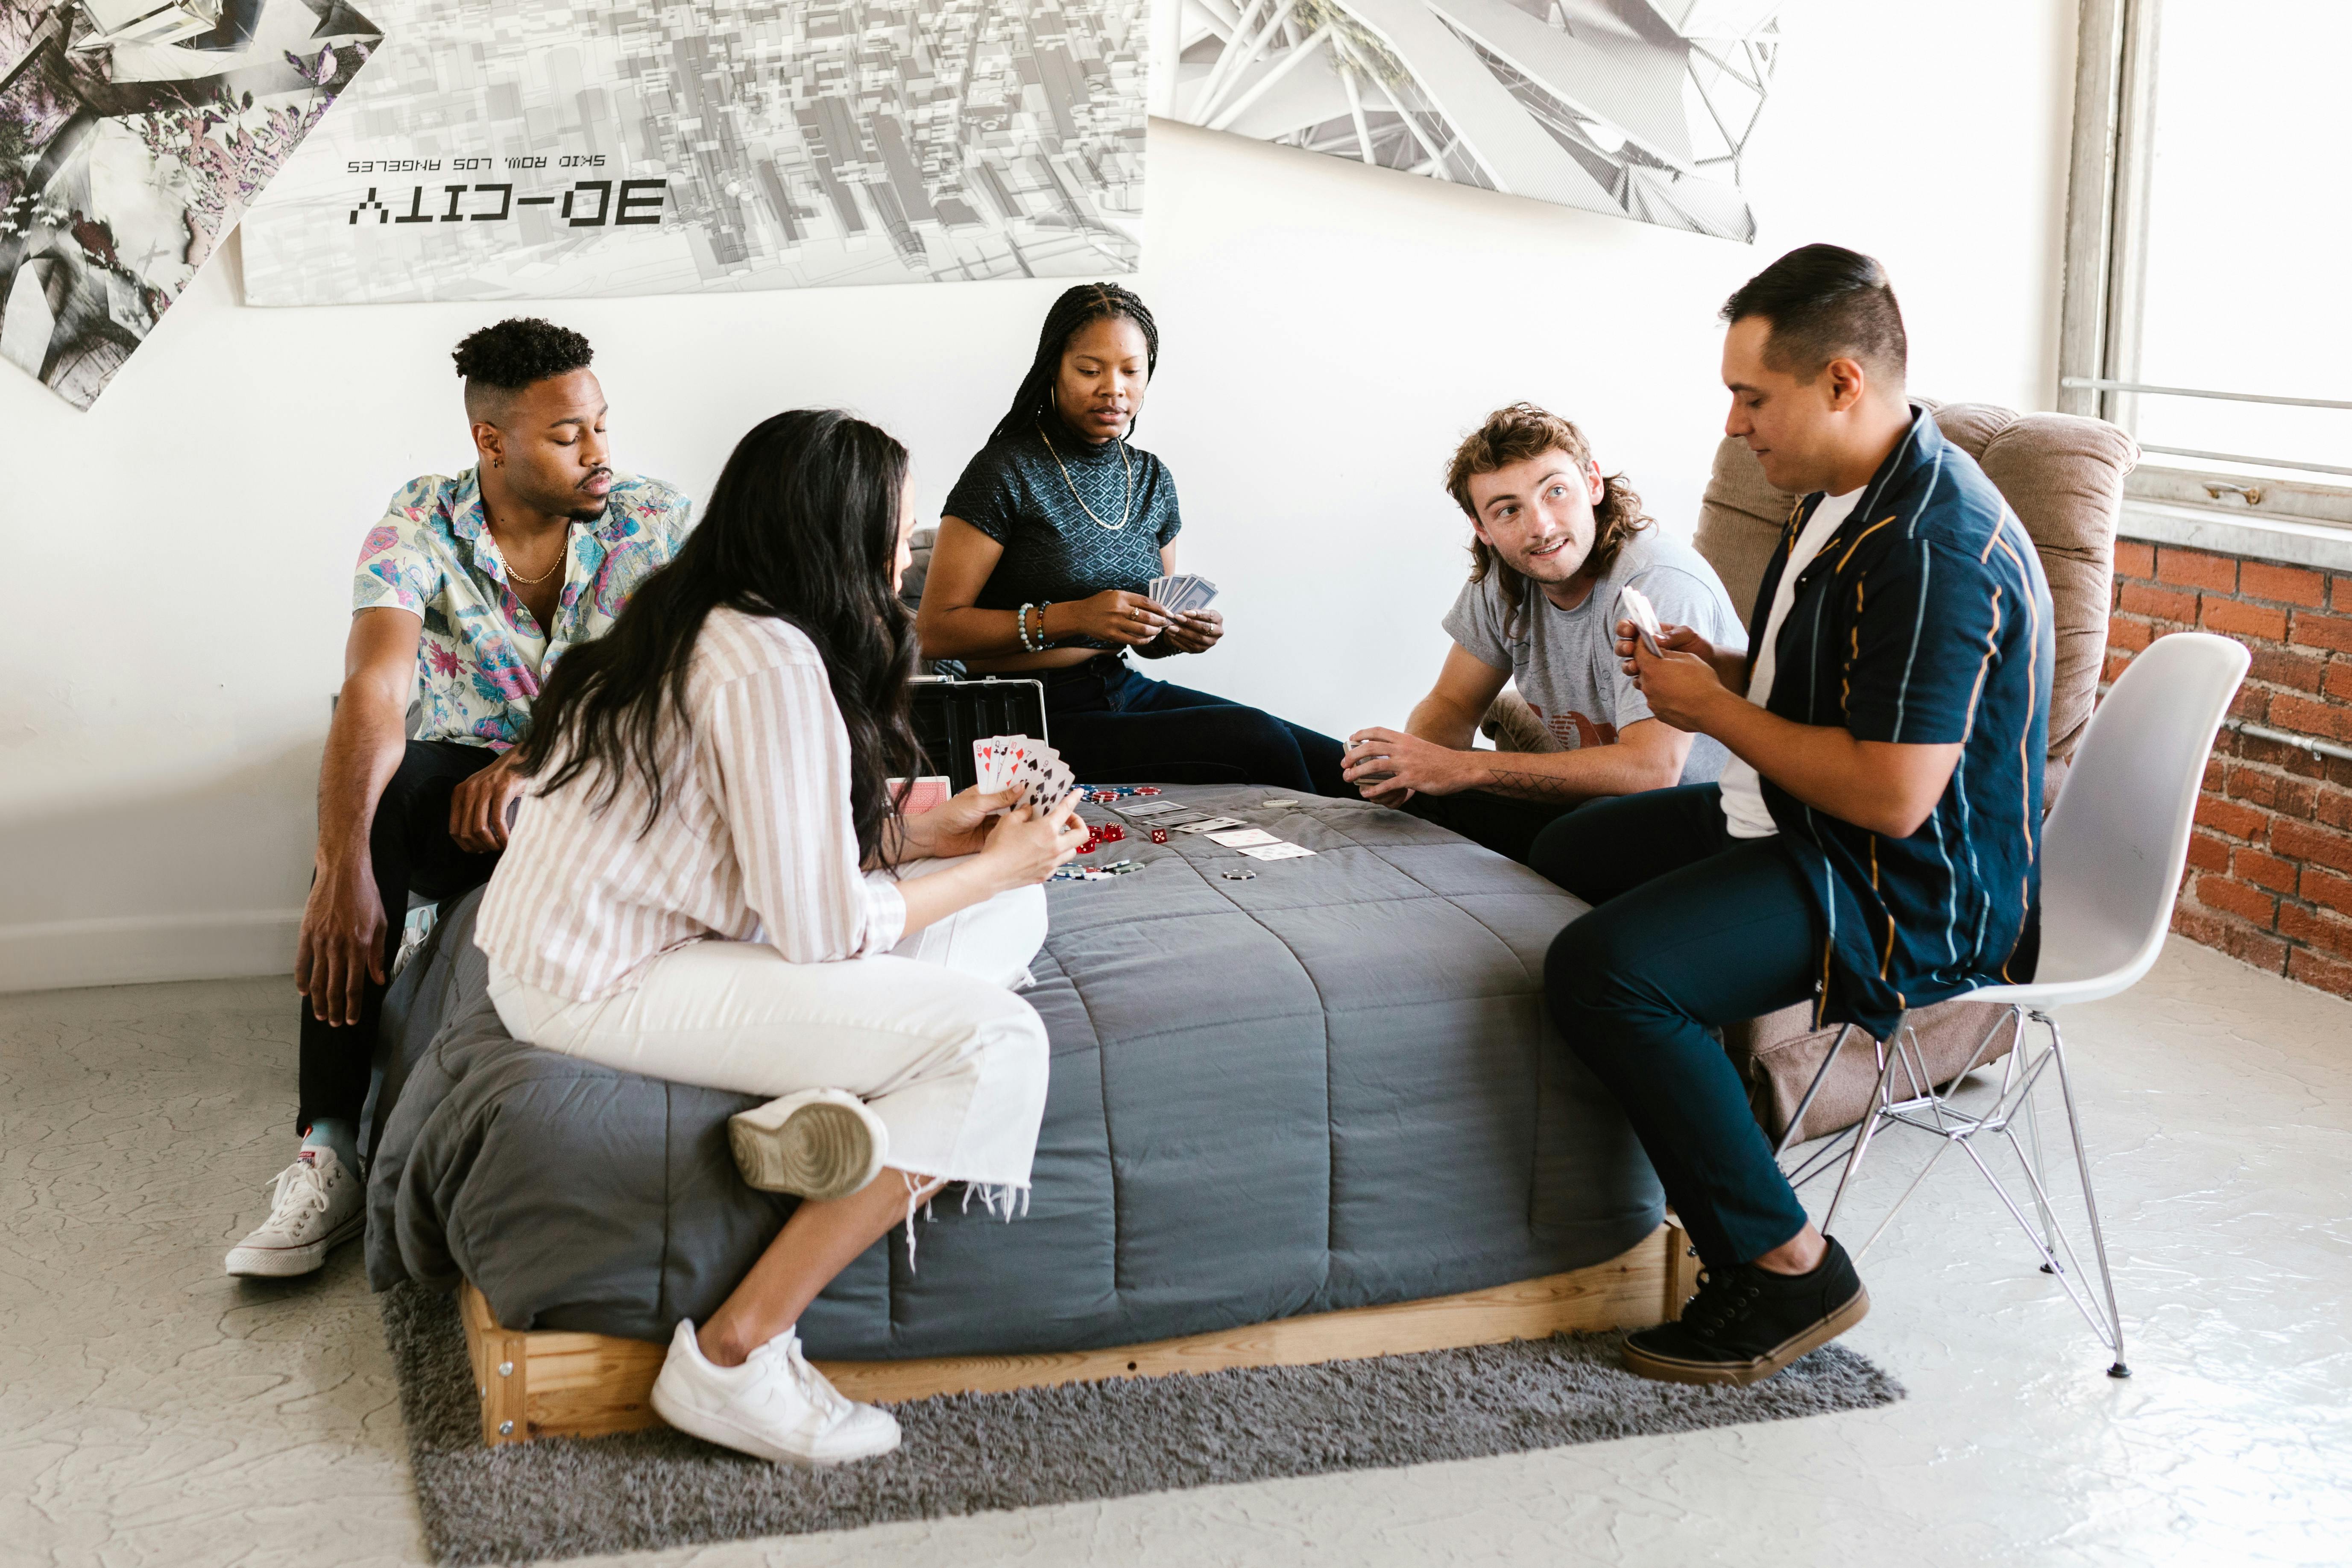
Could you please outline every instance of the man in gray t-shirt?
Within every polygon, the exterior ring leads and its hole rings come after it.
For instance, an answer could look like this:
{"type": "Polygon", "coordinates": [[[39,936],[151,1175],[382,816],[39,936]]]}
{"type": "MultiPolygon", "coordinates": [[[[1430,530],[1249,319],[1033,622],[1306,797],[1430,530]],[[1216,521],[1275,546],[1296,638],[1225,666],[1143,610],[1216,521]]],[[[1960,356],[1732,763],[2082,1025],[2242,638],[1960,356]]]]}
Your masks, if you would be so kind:
{"type": "Polygon", "coordinates": [[[1473,574],[1443,623],[1454,641],[1435,688],[1414,709],[1403,731],[1370,727],[1350,737],[1346,775],[1368,799],[1410,811],[1524,862],[1538,832],[1587,799],[1716,780],[1727,760],[1720,742],[1676,730],[1656,719],[1614,648],[1622,591],[1632,586],[1648,598],[1662,623],[1696,627],[1715,647],[1744,647],[1743,627],[1715,571],[1690,547],[1660,537],[1622,477],[1604,479],[1576,426],[1525,403],[1499,410],[1461,445],[1448,471],[1448,488],[1473,522],[1473,574]],[[1476,731],[1507,680],[1513,683],[1541,727],[1508,752],[1473,750],[1476,731]]]}

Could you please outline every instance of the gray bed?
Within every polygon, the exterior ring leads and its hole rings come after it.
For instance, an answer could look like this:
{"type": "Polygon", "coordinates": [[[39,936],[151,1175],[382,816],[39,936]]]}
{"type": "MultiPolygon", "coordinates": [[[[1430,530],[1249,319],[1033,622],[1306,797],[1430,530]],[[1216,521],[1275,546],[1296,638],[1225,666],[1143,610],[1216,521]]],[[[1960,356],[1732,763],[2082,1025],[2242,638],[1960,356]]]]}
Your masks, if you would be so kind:
{"type": "MultiPolygon", "coordinates": [[[[1165,847],[1132,840],[1090,858],[1147,860],[1138,875],[1049,888],[1052,931],[1027,995],[1049,1026],[1053,1071],[1027,1215],[1006,1224],[950,1189],[918,1229],[912,1267],[900,1232],[858,1258],[807,1312],[801,1328],[813,1356],[863,1360],[1089,1349],[1212,1331],[1296,1314],[1444,1295],[1601,1262],[1649,1235],[1663,1216],[1659,1187],[1621,1114],[1552,1033],[1539,998],[1541,962],[1551,937],[1583,907],[1537,876],[1440,828],[1360,803],[1324,799],[1267,809],[1265,788],[1171,788],[1169,796],[1249,820],[1319,853],[1263,863],[1181,832],[1165,847]]],[[[749,1190],[733,1173],[723,1122],[751,1098],[636,1078],[513,1041],[488,1005],[470,897],[453,905],[387,998],[367,1242],[371,1282],[474,1280],[507,1328],[574,1330],[654,1340],[716,1306],[784,1220],[793,1201],[749,1190]]]]}

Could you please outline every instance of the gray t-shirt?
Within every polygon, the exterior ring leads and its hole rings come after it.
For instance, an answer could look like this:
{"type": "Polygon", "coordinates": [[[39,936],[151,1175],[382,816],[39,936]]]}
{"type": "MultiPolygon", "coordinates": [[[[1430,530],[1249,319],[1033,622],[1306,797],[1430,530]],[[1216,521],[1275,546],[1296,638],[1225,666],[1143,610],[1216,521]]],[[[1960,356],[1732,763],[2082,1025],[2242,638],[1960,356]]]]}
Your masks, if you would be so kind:
{"type": "MultiPolygon", "coordinates": [[[[1560,610],[1530,584],[1512,637],[1506,638],[1499,573],[1465,584],[1443,623],[1447,633],[1462,648],[1493,668],[1510,669],[1515,687],[1564,750],[1614,742],[1626,726],[1653,717],[1649,704],[1613,651],[1618,593],[1633,585],[1650,599],[1663,623],[1691,626],[1718,647],[1745,647],[1745,633],[1719,578],[1706,560],[1687,545],[1660,536],[1653,525],[1623,544],[1607,574],[1575,610],[1560,610]]],[[[1729,757],[1720,742],[1703,735],[1695,738],[1681,779],[1685,785],[1717,780],[1729,757]]]]}

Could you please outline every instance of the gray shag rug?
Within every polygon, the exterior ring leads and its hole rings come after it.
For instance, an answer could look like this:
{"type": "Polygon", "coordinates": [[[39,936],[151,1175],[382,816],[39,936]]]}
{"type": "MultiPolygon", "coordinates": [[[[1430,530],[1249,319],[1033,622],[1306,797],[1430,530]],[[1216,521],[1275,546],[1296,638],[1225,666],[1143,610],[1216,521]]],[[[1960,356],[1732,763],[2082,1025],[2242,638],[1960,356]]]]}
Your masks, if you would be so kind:
{"type": "Polygon", "coordinates": [[[1834,1343],[1748,1389],[1695,1387],[1642,1381],[1616,1366],[1617,1334],[1581,1335],[1300,1367],[1250,1369],[979,1394],[944,1395],[893,1407],[905,1433],[901,1449],[880,1459],[816,1473],[773,1466],[668,1430],[486,1447],[455,1298],[409,1283],[383,1298],[426,1535],[438,1560],[451,1565],[520,1562],[839,1529],[1245,1481],[1490,1457],[1594,1441],[1878,1407],[1905,1397],[1901,1385],[1866,1359],[1834,1343]]]}

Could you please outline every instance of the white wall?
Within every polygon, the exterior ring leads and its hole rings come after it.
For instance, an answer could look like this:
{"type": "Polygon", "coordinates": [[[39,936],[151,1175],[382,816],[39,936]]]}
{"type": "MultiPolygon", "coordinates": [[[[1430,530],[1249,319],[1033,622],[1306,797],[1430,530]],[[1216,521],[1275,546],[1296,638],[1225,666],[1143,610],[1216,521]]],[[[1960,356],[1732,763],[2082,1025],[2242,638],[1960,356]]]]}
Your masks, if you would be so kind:
{"type": "MultiPolygon", "coordinates": [[[[1455,437],[1496,404],[1528,396],[1576,417],[1670,531],[1687,535],[1720,424],[1714,308],[1737,283],[1791,246],[1824,238],[1874,252],[1889,265],[1909,316],[1916,389],[2042,408],[2052,403],[2074,15],[2069,0],[1988,0],[1970,7],[1796,0],[1783,15],[1784,62],[1748,175],[1763,231],[1751,247],[1482,193],[1154,121],[1146,270],[1134,281],[1162,323],[1164,361],[1139,435],[1173,465],[1185,505],[1182,562],[1223,584],[1224,646],[1166,672],[1328,730],[1401,721],[1444,651],[1437,620],[1460,582],[1465,528],[1435,479],[1455,437]]],[[[452,304],[269,312],[238,306],[232,254],[207,268],[91,413],[78,414],[21,374],[0,373],[0,989],[287,970],[310,857],[311,794],[347,618],[347,579],[360,536],[400,481],[468,460],[448,346],[509,310],[452,304]]],[[[767,412],[815,402],[856,406],[910,444],[928,505],[936,503],[1008,399],[1055,282],[561,302],[542,308],[595,342],[620,462],[703,491],[736,436],[767,412]]]]}

